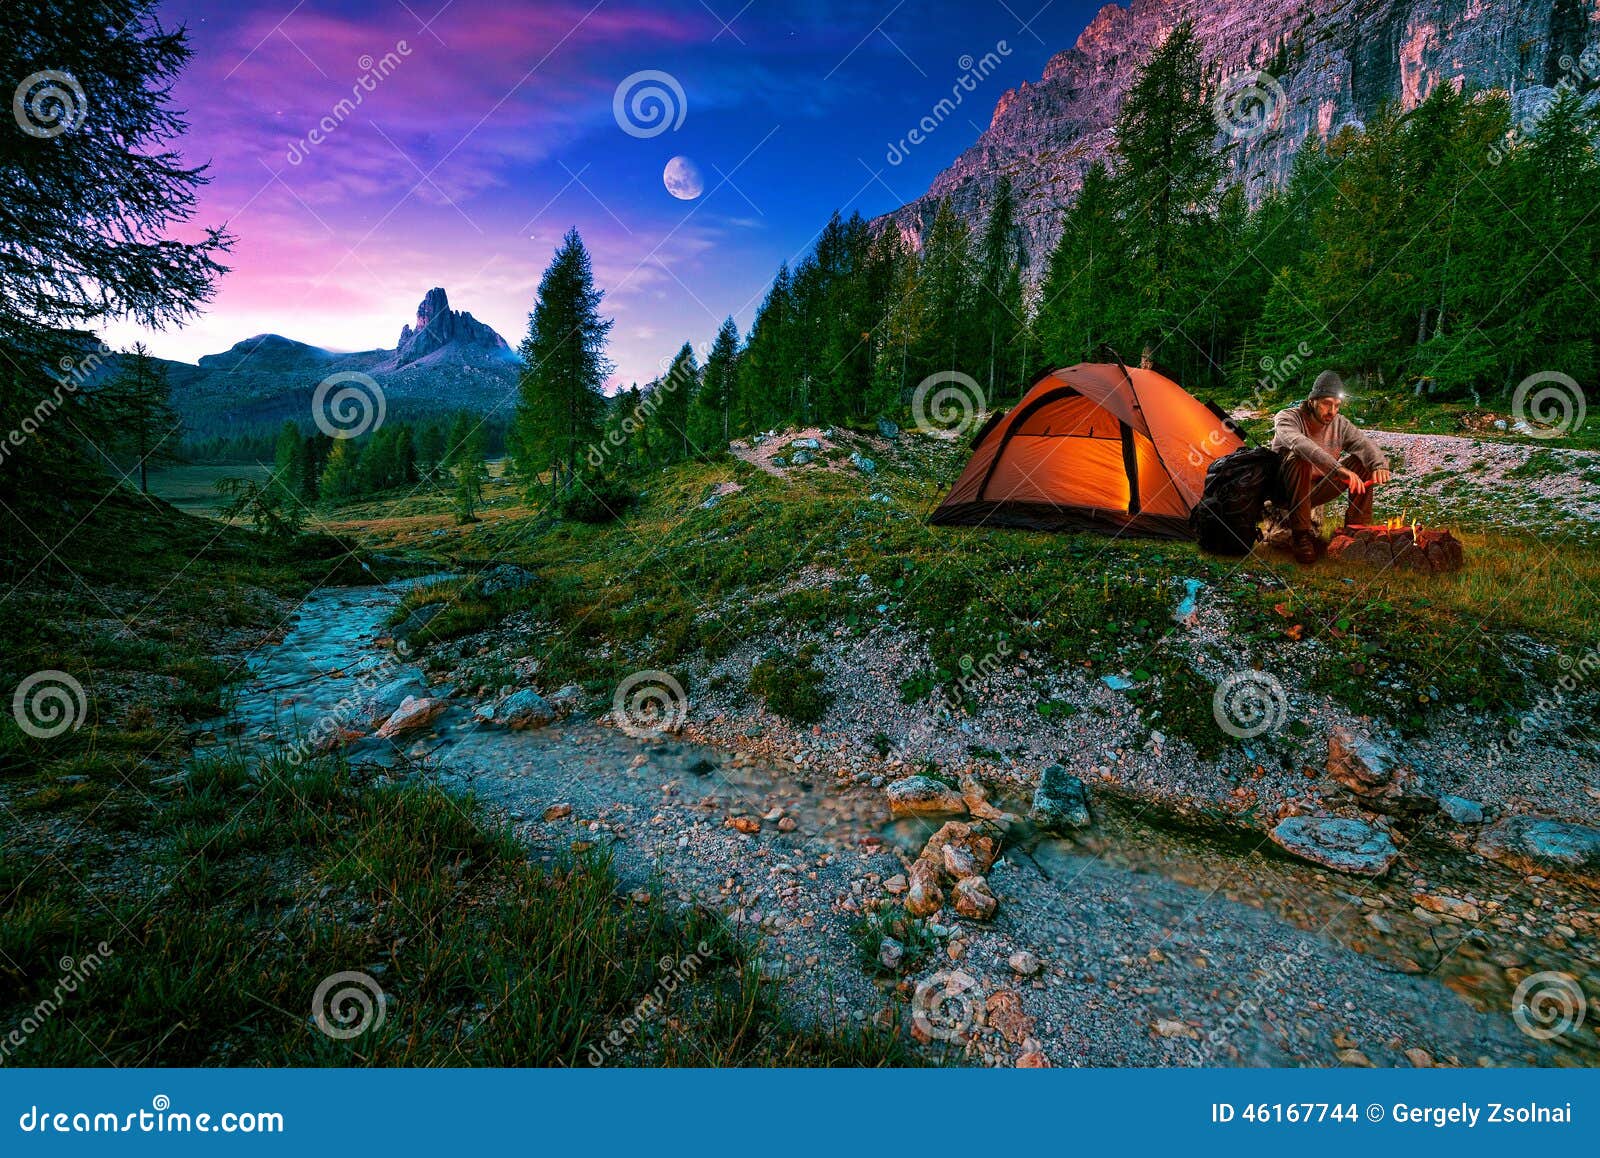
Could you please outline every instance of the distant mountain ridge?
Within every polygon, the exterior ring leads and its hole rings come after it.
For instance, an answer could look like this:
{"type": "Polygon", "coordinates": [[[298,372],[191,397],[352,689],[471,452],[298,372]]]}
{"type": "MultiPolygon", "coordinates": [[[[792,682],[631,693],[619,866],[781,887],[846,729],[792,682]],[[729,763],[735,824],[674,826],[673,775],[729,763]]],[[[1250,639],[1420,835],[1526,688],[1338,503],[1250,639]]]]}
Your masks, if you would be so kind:
{"type": "Polygon", "coordinates": [[[521,362],[502,336],[467,312],[451,310],[445,289],[434,286],[420,302],[414,324],[403,325],[396,348],[340,353],[271,333],[251,336],[220,353],[201,356],[194,365],[165,360],[174,407],[184,420],[188,438],[209,438],[243,433],[290,419],[309,427],[312,421],[311,400],[317,384],[332,373],[355,372],[370,376],[383,392],[389,416],[418,417],[461,410],[508,413],[515,400],[521,362]]]}
{"type": "Polygon", "coordinates": [[[1219,110],[1219,144],[1224,148],[1235,180],[1243,181],[1252,198],[1285,181],[1295,151],[1310,133],[1325,140],[1346,123],[1364,123],[1385,100],[1415,108],[1439,83],[1508,89],[1518,117],[1547,98],[1565,76],[1588,92],[1598,79],[1595,45],[1600,42],[1600,4],[1595,0],[1318,0],[1270,4],[1249,0],[1134,0],[1126,6],[1108,4],[1097,13],[1073,46],[1051,57],[1040,79],[999,95],[990,124],[977,141],[935,178],[926,194],[873,222],[879,228],[892,224],[918,245],[943,198],[977,232],[986,220],[1002,173],[1013,179],[1028,277],[1036,281],[1059,234],[1061,210],[1074,197],[1091,162],[1109,159],[1116,111],[1139,69],[1179,20],[1190,20],[1214,82],[1229,95],[1253,84],[1271,100],[1261,124],[1242,134],[1222,131],[1235,110],[1219,110]]]}

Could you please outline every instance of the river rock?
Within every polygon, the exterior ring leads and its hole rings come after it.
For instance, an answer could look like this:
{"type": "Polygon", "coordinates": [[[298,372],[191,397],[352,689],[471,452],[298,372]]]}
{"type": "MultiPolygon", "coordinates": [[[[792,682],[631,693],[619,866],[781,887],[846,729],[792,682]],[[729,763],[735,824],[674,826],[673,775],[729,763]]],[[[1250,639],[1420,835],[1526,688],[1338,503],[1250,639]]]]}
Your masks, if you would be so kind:
{"type": "Polygon", "coordinates": [[[376,735],[380,738],[390,738],[420,729],[431,723],[447,707],[445,699],[408,696],[377,730],[376,735]]]}
{"type": "Polygon", "coordinates": [[[1374,811],[1392,815],[1417,815],[1435,811],[1439,806],[1438,796],[1429,790],[1420,773],[1387,743],[1371,737],[1358,737],[1343,728],[1335,728],[1330,735],[1326,769],[1330,777],[1353,795],[1362,806],[1374,811]]]}
{"type": "Polygon", "coordinates": [[[1570,877],[1589,883],[1600,884],[1600,829],[1576,824],[1525,816],[1508,816],[1483,832],[1475,849],[1480,855],[1507,862],[1526,870],[1570,877]]]}
{"type": "Polygon", "coordinates": [[[519,730],[545,726],[556,718],[556,710],[541,696],[531,689],[520,689],[509,696],[496,707],[494,722],[502,726],[519,730]]]}
{"type": "Polygon", "coordinates": [[[1026,950],[1018,950],[1010,955],[1008,962],[1011,969],[1020,976],[1031,976],[1039,972],[1041,965],[1036,955],[1026,950]]]}
{"type": "Polygon", "coordinates": [[[1033,798],[1029,819],[1035,826],[1046,831],[1062,833],[1089,826],[1092,822],[1087,792],[1082,782],[1063,767],[1057,764],[1048,766],[1043,770],[1033,798]]]}
{"type": "Polygon", "coordinates": [[[1445,794],[1440,796],[1438,802],[1440,807],[1453,822],[1464,825],[1478,825],[1485,822],[1484,806],[1480,803],[1457,796],[1445,794]]]}
{"type": "Polygon", "coordinates": [[[988,920],[995,914],[998,903],[983,876],[973,876],[958,880],[953,889],[954,907],[958,914],[976,920],[988,920]]]}
{"type": "Polygon", "coordinates": [[[991,823],[983,821],[972,822],[949,821],[931,836],[924,847],[921,857],[942,868],[949,877],[956,880],[971,876],[984,876],[993,865],[998,854],[1001,839],[999,829],[991,823]]]}
{"type": "Polygon", "coordinates": [[[417,676],[402,676],[380,686],[362,703],[361,714],[365,721],[375,727],[383,723],[409,698],[427,696],[427,685],[417,676]]]}
{"type": "Polygon", "coordinates": [[[876,421],[877,429],[880,436],[891,441],[900,435],[900,427],[892,421],[880,416],[876,421]]]}
{"type": "Polygon", "coordinates": [[[920,816],[961,815],[967,813],[966,805],[961,795],[951,786],[929,776],[915,775],[892,782],[886,790],[893,817],[920,816]]]}
{"type": "Polygon", "coordinates": [[[1269,834],[1274,842],[1293,855],[1336,871],[1367,876],[1380,876],[1390,868],[1399,854],[1388,834],[1358,820],[1332,817],[1292,816],[1281,821],[1269,834]]]}
{"type": "Polygon", "coordinates": [[[898,971],[902,964],[905,954],[904,945],[893,937],[885,937],[881,942],[878,955],[878,963],[885,969],[891,971],[898,971]]]}
{"type": "Polygon", "coordinates": [[[920,859],[911,867],[904,905],[907,912],[914,917],[925,917],[937,912],[944,902],[944,895],[939,883],[939,867],[929,860],[920,859]]]}
{"type": "Polygon", "coordinates": [[[860,472],[866,474],[874,474],[877,468],[874,460],[863,455],[858,451],[852,451],[849,461],[860,472]]]}
{"type": "Polygon", "coordinates": [[[581,706],[584,700],[584,691],[578,684],[566,684],[548,697],[549,706],[563,716],[581,706]]]}

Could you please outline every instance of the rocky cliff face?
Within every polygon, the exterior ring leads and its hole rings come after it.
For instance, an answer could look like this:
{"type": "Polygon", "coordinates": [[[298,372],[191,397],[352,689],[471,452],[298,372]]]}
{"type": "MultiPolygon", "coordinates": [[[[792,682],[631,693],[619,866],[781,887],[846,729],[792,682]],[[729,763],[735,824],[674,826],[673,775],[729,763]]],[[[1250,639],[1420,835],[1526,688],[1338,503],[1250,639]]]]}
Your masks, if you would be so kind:
{"type": "Polygon", "coordinates": [[[479,350],[512,356],[505,340],[489,326],[476,320],[469,312],[450,310],[446,290],[436,287],[429,290],[417,310],[415,330],[410,324],[403,326],[397,346],[395,362],[397,366],[406,366],[449,346],[464,348],[463,353],[479,350]]]}
{"type": "Polygon", "coordinates": [[[1325,139],[1346,123],[1362,123],[1387,99],[1412,108],[1441,83],[1509,89],[1521,110],[1541,100],[1564,75],[1588,88],[1598,79],[1593,48],[1600,40],[1600,0],[1308,0],[1273,5],[1252,0],[1134,0],[1128,8],[1110,4],[1099,11],[1073,47],[1052,57],[1040,80],[1002,94],[987,130],[917,200],[880,219],[919,243],[942,197],[976,230],[985,221],[1000,174],[1010,174],[1017,195],[1029,278],[1036,281],[1058,234],[1061,209],[1073,198],[1090,163],[1107,157],[1116,110],[1138,69],[1175,24],[1191,19],[1218,89],[1218,141],[1252,197],[1286,178],[1294,151],[1309,133],[1325,139]]]}

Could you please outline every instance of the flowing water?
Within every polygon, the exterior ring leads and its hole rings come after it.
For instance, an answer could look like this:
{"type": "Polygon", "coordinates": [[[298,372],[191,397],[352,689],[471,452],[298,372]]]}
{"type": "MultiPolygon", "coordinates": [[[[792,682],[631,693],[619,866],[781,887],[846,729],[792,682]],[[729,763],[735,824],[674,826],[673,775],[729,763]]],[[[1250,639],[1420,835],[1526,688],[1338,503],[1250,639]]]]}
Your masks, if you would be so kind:
{"type": "MultiPolygon", "coordinates": [[[[952,921],[947,940],[912,979],[966,971],[987,994],[1005,987],[1022,995],[1027,1033],[1056,1064],[1338,1064],[1354,1050],[1376,1062],[1406,1064],[1406,1049],[1473,1062],[1595,1064],[1594,1019],[1551,1041],[1520,1030],[1512,1012],[1519,980],[1550,971],[1569,976],[1595,1000],[1600,984],[1592,943],[1561,921],[1595,897],[1476,863],[1443,840],[1412,846],[1403,880],[1372,882],[1327,873],[1279,855],[1265,839],[1178,826],[1140,805],[1096,795],[1095,826],[1067,840],[1019,830],[989,878],[1002,907],[992,925],[952,921]],[[1485,919],[1460,923],[1415,910],[1413,894],[1423,891],[1477,900],[1485,919]],[[1036,978],[1015,977],[1006,962],[1018,948],[1035,953],[1047,966],[1036,978]]],[[[307,599],[281,644],[260,653],[251,681],[241,689],[226,731],[244,744],[295,743],[336,727],[368,735],[347,747],[350,757],[471,793],[505,818],[539,860],[598,845],[607,848],[629,889],[659,889],[674,903],[707,906],[760,938],[763,969],[787,980],[798,1008],[863,1022],[896,1009],[891,983],[864,972],[850,931],[868,900],[916,854],[931,829],[927,822],[890,822],[880,793],[836,783],[827,774],[755,762],[741,754],[660,736],[637,737],[577,714],[543,729],[515,731],[479,723],[474,698],[428,683],[421,667],[387,648],[385,621],[406,585],[325,589],[307,599]],[[373,738],[360,708],[376,687],[444,698],[448,705],[427,729],[392,741],[373,738]]],[[[1025,814],[1026,801],[997,802],[1025,814]]]]}

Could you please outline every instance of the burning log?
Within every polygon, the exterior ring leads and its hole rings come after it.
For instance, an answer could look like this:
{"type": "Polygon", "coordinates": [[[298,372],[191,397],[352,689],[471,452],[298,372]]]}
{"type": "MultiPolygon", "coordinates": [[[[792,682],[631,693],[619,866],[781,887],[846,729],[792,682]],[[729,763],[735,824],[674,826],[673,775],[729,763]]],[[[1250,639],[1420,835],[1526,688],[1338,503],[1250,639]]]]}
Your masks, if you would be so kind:
{"type": "Polygon", "coordinates": [[[1407,524],[1402,516],[1381,524],[1348,526],[1335,535],[1326,552],[1330,559],[1430,572],[1455,572],[1464,564],[1463,545],[1447,529],[1422,527],[1414,522],[1407,524]]]}

